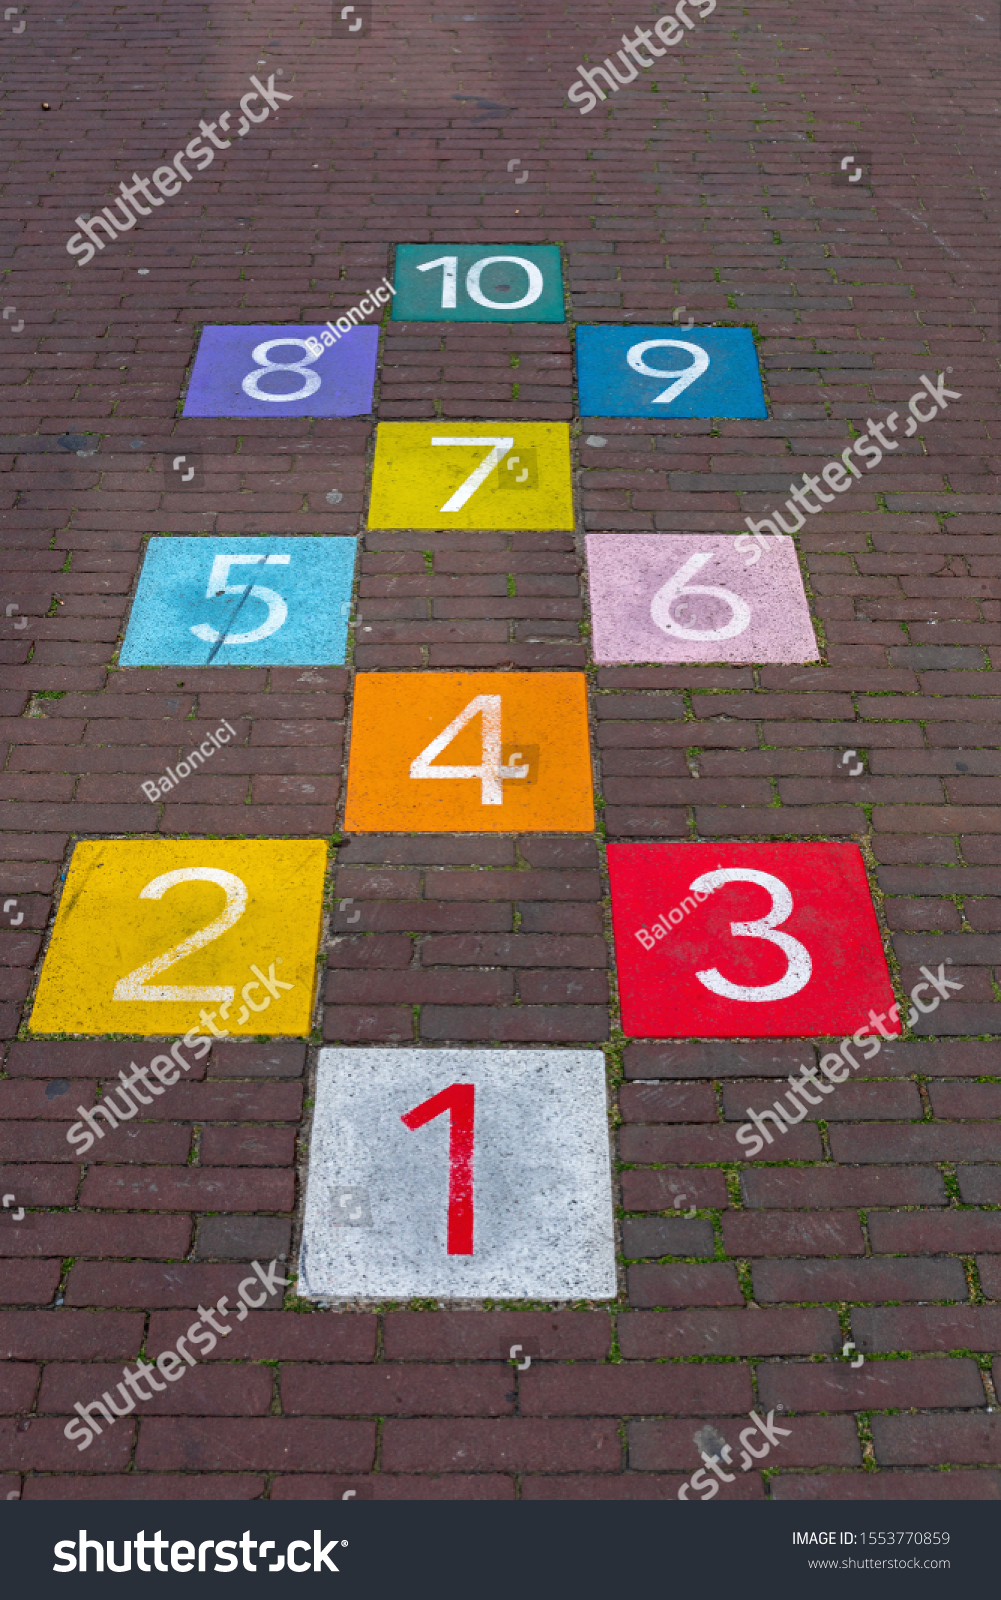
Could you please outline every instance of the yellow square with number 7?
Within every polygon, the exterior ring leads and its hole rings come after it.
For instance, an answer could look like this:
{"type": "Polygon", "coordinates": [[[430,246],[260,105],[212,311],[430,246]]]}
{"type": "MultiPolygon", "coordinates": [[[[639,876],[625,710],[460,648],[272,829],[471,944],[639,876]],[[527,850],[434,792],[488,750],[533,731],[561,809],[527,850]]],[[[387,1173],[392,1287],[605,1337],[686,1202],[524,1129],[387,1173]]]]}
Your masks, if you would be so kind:
{"type": "Polygon", "coordinates": [[[31,1017],[30,1033],[182,1035],[191,1030],[213,1036],[306,1035],[310,1032],[327,850],[324,841],[150,841],[78,842],[73,855],[31,1017]]]}
{"type": "Polygon", "coordinates": [[[369,528],[570,530],[574,529],[569,424],[559,423],[434,421],[378,423],[368,523],[369,528]]]}

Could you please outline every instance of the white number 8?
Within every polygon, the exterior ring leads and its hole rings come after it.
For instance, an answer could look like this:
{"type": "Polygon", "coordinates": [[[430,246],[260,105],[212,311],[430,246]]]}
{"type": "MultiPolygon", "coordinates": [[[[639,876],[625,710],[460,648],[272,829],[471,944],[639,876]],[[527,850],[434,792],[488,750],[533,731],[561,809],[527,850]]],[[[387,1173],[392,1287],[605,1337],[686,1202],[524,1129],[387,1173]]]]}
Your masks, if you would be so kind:
{"type": "Polygon", "coordinates": [[[281,403],[308,398],[322,385],[319,373],[305,369],[316,360],[321,351],[312,349],[306,339],[295,337],[284,336],[259,343],[252,351],[252,359],[262,364],[247,374],[242,381],[243,392],[254,399],[274,403],[281,403]],[[260,389],[258,381],[263,374],[273,371],[297,371],[304,380],[302,387],[289,393],[273,393],[260,389]],[[276,363],[268,359],[269,350],[277,346],[299,346],[306,352],[299,362],[287,363],[276,363]]]}
{"type": "Polygon", "coordinates": [[[778,946],[787,957],[788,967],[781,979],[769,985],[747,986],[734,984],[714,968],[698,971],[695,976],[711,991],[724,998],[745,1002],[769,1002],[791,997],[804,988],[812,976],[812,960],[806,948],[792,936],[774,930],[791,915],[794,906],[791,892],[783,882],[771,874],[748,868],[720,868],[702,875],[689,885],[690,890],[712,892],[730,882],[751,882],[771,893],[772,905],[764,917],[754,921],[730,923],[731,936],[761,938],[778,946]]]}

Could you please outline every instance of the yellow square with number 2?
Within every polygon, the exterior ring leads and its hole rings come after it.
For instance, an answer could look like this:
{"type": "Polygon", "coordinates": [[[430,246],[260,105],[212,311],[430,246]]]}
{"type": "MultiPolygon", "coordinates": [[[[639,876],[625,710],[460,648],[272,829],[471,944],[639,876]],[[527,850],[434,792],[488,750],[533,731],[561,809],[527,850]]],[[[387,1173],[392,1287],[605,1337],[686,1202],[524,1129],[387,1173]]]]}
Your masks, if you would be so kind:
{"type": "Polygon", "coordinates": [[[569,424],[556,422],[530,423],[509,420],[501,422],[383,422],[378,424],[368,520],[369,528],[570,530],[574,529],[569,424]]]}
{"type": "Polygon", "coordinates": [[[594,821],[585,678],[577,673],[440,673],[360,674],[356,677],[345,823],[347,830],[440,832],[593,831],[594,821]]]}
{"type": "Polygon", "coordinates": [[[324,841],[151,841],[80,842],[76,845],[31,1016],[31,1033],[182,1035],[191,1030],[210,1035],[306,1035],[310,1032],[327,851],[324,841]]]}

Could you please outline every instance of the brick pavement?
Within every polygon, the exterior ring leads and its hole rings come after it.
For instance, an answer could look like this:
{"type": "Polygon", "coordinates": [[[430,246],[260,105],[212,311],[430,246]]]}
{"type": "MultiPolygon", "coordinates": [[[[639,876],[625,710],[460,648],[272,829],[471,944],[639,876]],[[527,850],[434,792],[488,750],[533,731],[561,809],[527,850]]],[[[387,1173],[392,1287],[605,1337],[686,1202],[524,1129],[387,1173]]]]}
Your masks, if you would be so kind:
{"type": "Polygon", "coordinates": [[[1001,1495],[999,1073],[1001,930],[1001,572],[997,488],[998,285],[984,118],[998,111],[996,10],[842,0],[831,9],[719,5],[665,62],[583,118],[563,100],[584,53],[597,62],[641,19],[596,1],[466,16],[379,0],[370,36],[331,39],[329,6],[272,7],[248,19],[211,5],[109,15],[88,0],[42,12],[2,44],[7,158],[2,205],[5,324],[0,436],[4,593],[21,611],[0,624],[4,892],[26,915],[0,933],[3,1187],[33,1210],[30,1232],[3,1223],[1,1491],[31,1498],[319,1498],[674,1498],[707,1441],[755,1405],[793,1419],[780,1452],[722,1492],[760,1500],[997,1498],[1001,1495]],[[117,669],[116,654],[149,533],[362,533],[352,662],[360,668],[588,668],[583,531],[737,531],[916,390],[921,374],[947,370],[963,397],[805,527],[797,542],[824,657],[818,667],[589,667],[600,830],[596,836],[339,836],[352,669],[117,669]],[[254,1311],[226,1347],[80,1454],[62,1435],[67,1415],[131,1359],[172,1344],[203,1297],[231,1291],[239,1263],[297,1252],[317,1042],[607,1045],[617,1147],[622,1292],[612,1307],[408,1308],[254,1311]],[[577,534],[364,532],[373,419],[185,420],[176,414],[200,327],[208,322],[314,323],[357,302],[404,241],[562,242],[574,318],[615,324],[687,316],[756,328],[770,419],[720,422],[576,418],[571,325],[393,324],[382,335],[376,417],[575,419],[577,534]],[[861,842],[892,973],[908,991],[922,966],[950,959],[963,991],[787,1136],[780,1162],[736,1162],[732,1127],[805,1057],[794,1042],[625,1041],[618,1024],[603,847],[606,839],[677,839],[850,838],[861,842]],[[28,1000],[75,838],[158,835],[328,836],[332,841],[328,964],[311,1043],[217,1044],[156,1118],[123,1127],[82,1167],[62,1136],[72,1107],[132,1059],[128,1042],[27,1038],[28,1000]],[[295,97],[154,217],[78,270],[63,251],[75,214],[105,204],[119,178],[150,169],[242,93],[261,59],[295,97]],[[224,715],[239,736],[167,804],[150,807],[138,782],[174,762],[224,715]],[[203,489],[164,488],[164,453],[204,451],[203,489]],[[872,186],[832,187],[832,163],[855,146],[873,151],[872,186]],[[835,750],[862,749],[867,771],[850,785],[832,776],[835,750]],[[500,1360],[505,1340],[533,1340],[539,1353],[523,1374],[500,1360]],[[849,1337],[867,1360],[855,1371],[839,1355],[849,1337]]]}

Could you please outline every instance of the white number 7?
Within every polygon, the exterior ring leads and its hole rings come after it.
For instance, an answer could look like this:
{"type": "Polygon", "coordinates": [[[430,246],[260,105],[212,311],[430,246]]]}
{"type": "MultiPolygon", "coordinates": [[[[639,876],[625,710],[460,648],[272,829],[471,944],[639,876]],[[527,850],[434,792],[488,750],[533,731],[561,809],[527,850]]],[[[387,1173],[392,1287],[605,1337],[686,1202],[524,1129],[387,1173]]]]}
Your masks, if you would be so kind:
{"type": "Polygon", "coordinates": [[[460,485],[441,508],[441,512],[453,512],[461,509],[514,445],[514,437],[500,438],[478,437],[474,438],[451,436],[434,436],[431,440],[432,446],[492,446],[487,456],[460,485]]]}
{"type": "Polygon", "coordinates": [[[410,764],[411,779],[461,779],[478,778],[481,782],[481,804],[486,805],[501,805],[503,801],[502,779],[522,779],[527,777],[530,766],[502,766],[501,695],[478,695],[458,715],[410,764]],[[481,715],[481,764],[477,766],[430,766],[435,759],[477,714],[481,715]]]}

